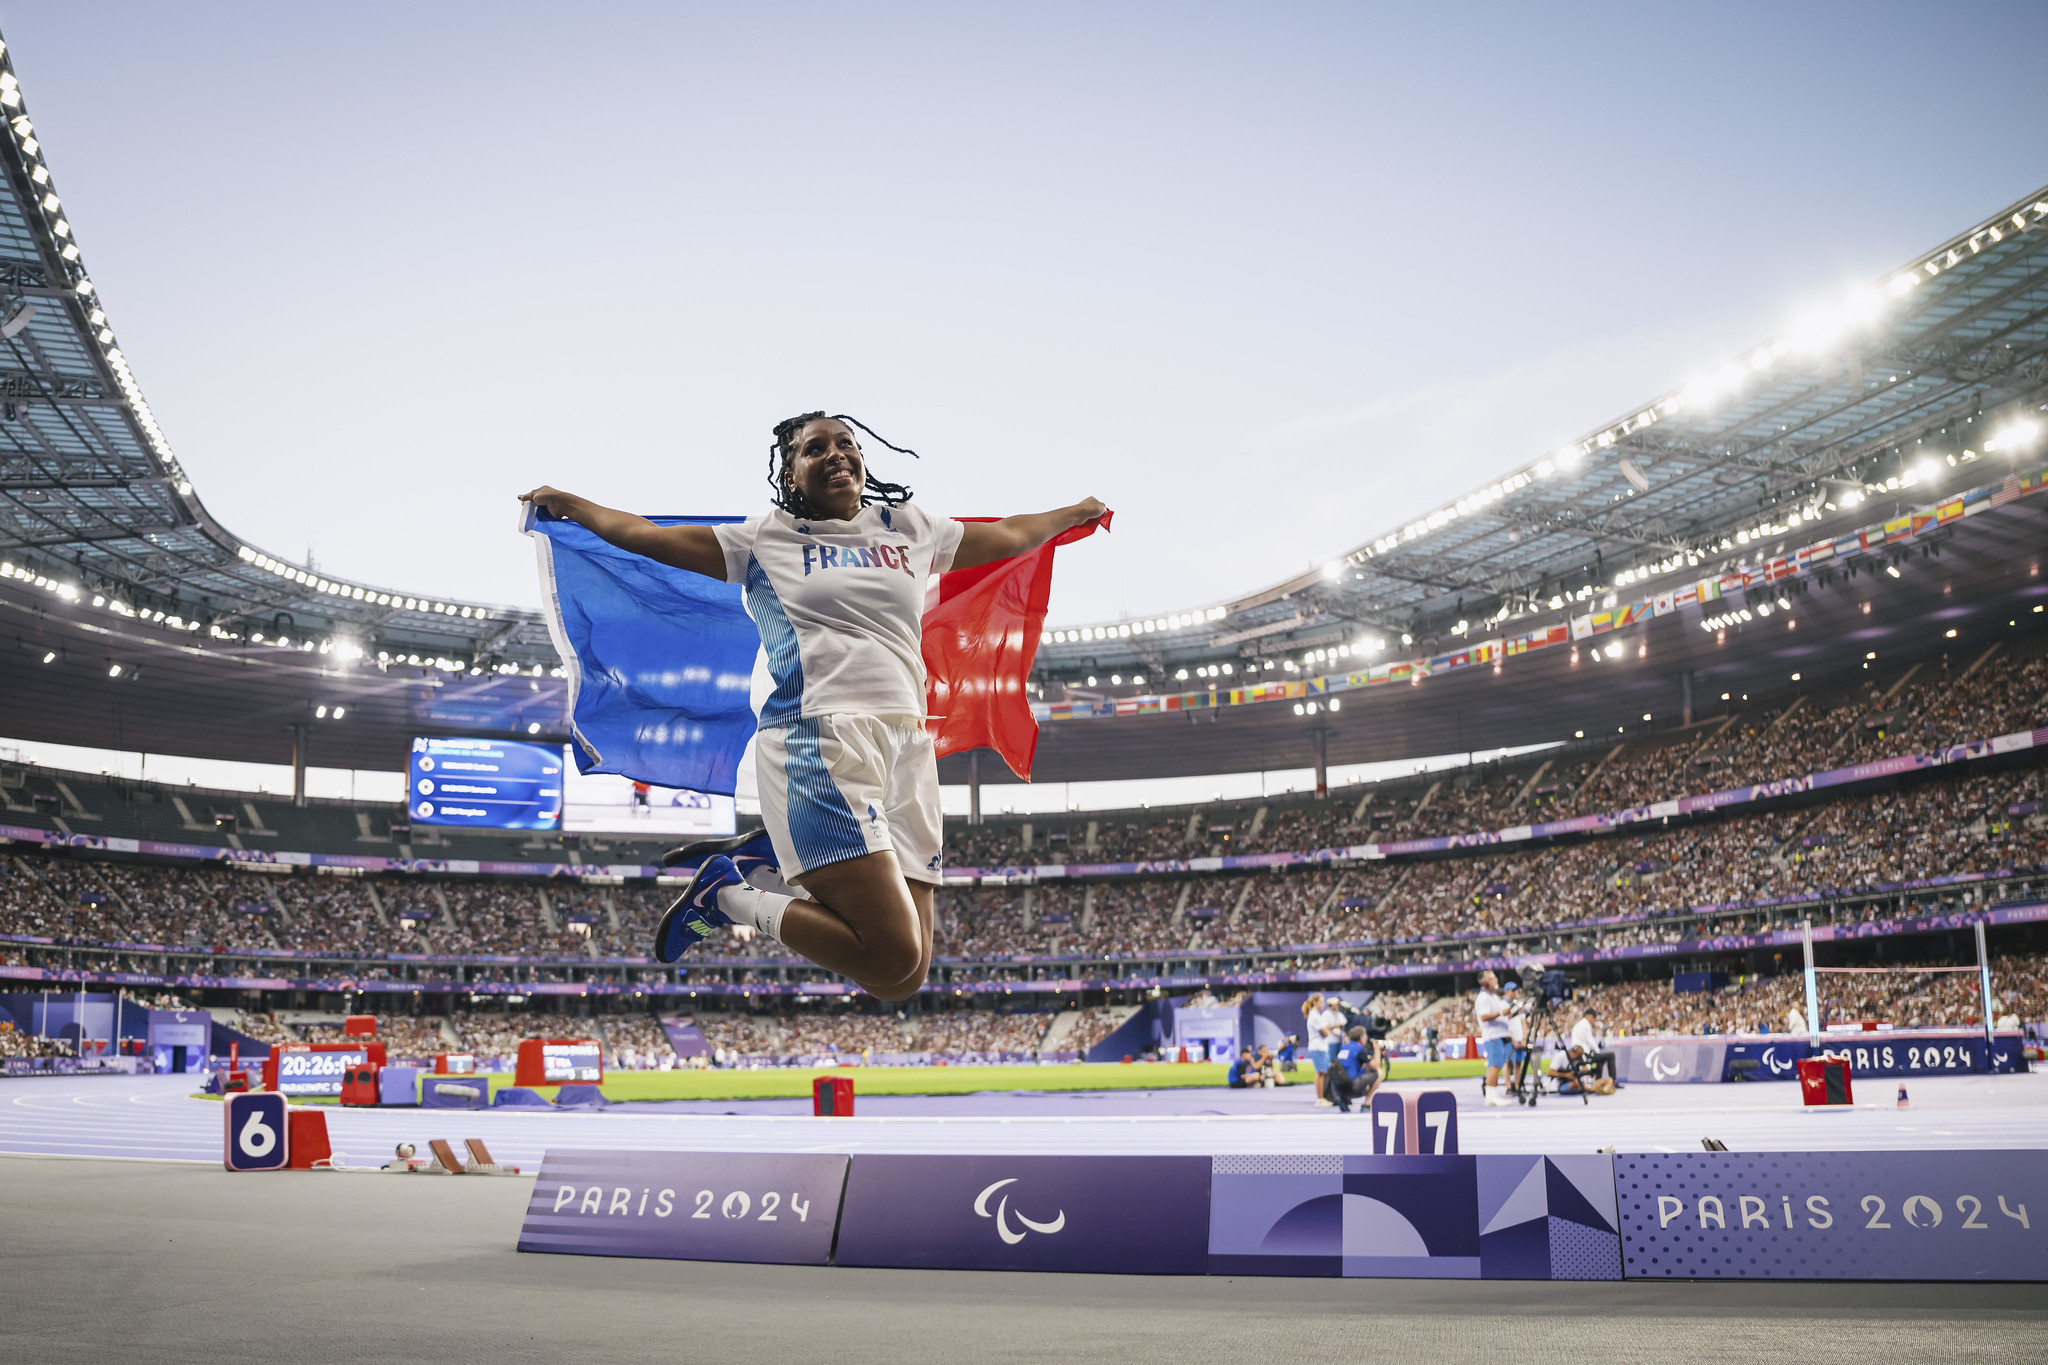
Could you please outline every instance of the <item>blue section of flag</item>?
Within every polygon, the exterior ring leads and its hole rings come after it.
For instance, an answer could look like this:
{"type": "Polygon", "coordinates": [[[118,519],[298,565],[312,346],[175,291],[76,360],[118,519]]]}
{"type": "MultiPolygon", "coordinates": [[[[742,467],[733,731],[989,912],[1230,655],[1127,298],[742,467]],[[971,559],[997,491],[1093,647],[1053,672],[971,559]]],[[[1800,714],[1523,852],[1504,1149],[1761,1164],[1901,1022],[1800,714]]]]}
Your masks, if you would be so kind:
{"type": "MultiPolygon", "coordinates": [[[[752,673],[762,637],[742,604],[741,588],[615,548],[581,526],[543,513],[529,513],[526,530],[542,542],[542,587],[558,651],[571,671],[573,747],[580,772],[616,774],[666,787],[732,796],[740,758],[757,725],[749,703],[752,673]]],[[[650,517],[658,525],[715,525],[740,521],[738,517],[650,517]]]]}

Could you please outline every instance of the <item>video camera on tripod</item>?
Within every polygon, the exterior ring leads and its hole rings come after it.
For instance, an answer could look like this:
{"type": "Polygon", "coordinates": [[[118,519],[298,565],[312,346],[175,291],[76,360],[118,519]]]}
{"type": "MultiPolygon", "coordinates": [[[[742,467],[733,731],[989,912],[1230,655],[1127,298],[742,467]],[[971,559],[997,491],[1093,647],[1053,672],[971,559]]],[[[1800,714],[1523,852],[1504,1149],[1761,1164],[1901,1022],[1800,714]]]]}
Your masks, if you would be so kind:
{"type": "Polygon", "coordinates": [[[1359,1009],[1333,995],[1326,998],[1328,1005],[1342,1015],[1346,1033],[1353,1027],[1364,1027],[1368,1041],[1384,1042],[1392,1026],[1387,1019],[1369,1011],[1359,1009]]]}
{"type": "Polygon", "coordinates": [[[1544,1036],[1548,1034],[1556,1046],[1563,1047],[1563,1034],[1556,1017],[1557,1008],[1573,996],[1573,987],[1565,972],[1530,961],[1517,969],[1521,1001],[1516,1007],[1520,1037],[1506,1086],[1521,1104],[1534,1105],[1542,1090],[1542,1076],[1539,1061],[1544,1036]]]}
{"type": "Polygon", "coordinates": [[[1553,968],[1546,969],[1537,963],[1529,963],[1518,969],[1520,991],[1532,1010],[1539,1008],[1550,1010],[1572,997],[1573,988],[1566,972],[1553,968]]]}

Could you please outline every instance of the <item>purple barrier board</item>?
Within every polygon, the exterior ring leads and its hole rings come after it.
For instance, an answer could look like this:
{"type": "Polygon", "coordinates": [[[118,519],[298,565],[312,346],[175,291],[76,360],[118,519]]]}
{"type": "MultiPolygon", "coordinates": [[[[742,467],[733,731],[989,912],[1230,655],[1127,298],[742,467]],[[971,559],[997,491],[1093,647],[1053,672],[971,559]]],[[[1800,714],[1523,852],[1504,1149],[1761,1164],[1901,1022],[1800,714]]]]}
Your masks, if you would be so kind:
{"type": "Polygon", "coordinates": [[[2001,1151],[1907,1151],[1629,1154],[1613,1157],[1626,1277],[1641,1278],[1861,1279],[1931,1281],[2048,1281],[2048,1238],[2031,1230],[2031,1217],[2048,1215],[2048,1151],[2001,1151]]]}
{"type": "Polygon", "coordinates": [[[853,1158],[840,1223],[837,1264],[855,1266],[1203,1275],[1207,1267],[1210,1157],[1146,1156],[859,1155],[853,1158]]]}
{"type": "MultiPolygon", "coordinates": [[[[830,1258],[849,1158],[839,1155],[551,1150],[546,1152],[518,1243],[519,1251],[824,1266],[830,1258]]],[[[936,1164],[947,1158],[902,1158],[936,1164]]]]}
{"type": "Polygon", "coordinates": [[[1610,1156],[1351,1156],[1286,1154],[1212,1157],[1209,1274],[1477,1279],[1620,1279],[1623,1271],[1610,1156]]]}
{"type": "Polygon", "coordinates": [[[1854,1077],[1915,1077],[1946,1074],[2007,1074],[2029,1070],[2018,1031],[1996,1032],[1989,1048],[1981,1030],[1939,1029],[1826,1034],[1816,1051],[1806,1037],[1733,1035],[1711,1038],[1610,1039],[1608,1044],[1617,1054],[1621,1080],[1626,1083],[1680,1084],[1720,1082],[1729,1078],[1728,1062],[1754,1059],[1759,1065],[1748,1075],[1751,1080],[1796,1080],[1796,1062],[1813,1054],[1840,1057],[1849,1061],[1854,1077]]]}

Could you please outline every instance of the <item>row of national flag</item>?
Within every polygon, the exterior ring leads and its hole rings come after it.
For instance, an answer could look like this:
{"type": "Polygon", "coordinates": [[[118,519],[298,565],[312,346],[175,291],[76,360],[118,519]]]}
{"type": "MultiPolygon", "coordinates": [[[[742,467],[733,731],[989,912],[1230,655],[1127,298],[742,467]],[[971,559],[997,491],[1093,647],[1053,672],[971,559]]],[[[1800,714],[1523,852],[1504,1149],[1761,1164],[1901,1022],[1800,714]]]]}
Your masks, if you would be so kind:
{"type": "Polygon", "coordinates": [[[1362,670],[1320,677],[1228,687],[1212,684],[1204,690],[1117,699],[1033,704],[1034,715],[1042,721],[1197,710],[1274,701],[1312,699],[1323,695],[1395,684],[1415,684],[1425,678],[1478,666],[1499,667],[1502,658],[1600,635],[1695,605],[1706,611],[1713,602],[1859,556],[1874,554],[2048,487],[2048,465],[1954,494],[1926,507],[1693,583],[1571,618],[1566,622],[1507,637],[1498,637],[1425,658],[1381,664],[1362,670]]]}

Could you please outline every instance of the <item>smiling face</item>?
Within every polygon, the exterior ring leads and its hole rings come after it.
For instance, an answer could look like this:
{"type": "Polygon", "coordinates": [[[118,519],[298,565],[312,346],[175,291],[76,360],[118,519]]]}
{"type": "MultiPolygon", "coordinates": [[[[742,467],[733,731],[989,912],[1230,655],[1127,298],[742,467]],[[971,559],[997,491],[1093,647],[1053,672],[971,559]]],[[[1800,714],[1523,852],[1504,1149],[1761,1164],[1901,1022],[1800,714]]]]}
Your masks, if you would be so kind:
{"type": "Polygon", "coordinates": [[[785,482],[820,518],[851,519],[859,510],[865,482],[864,459],[850,427],[836,419],[819,418],[806,423],[793,437],[784,475],[785,482]]]}

